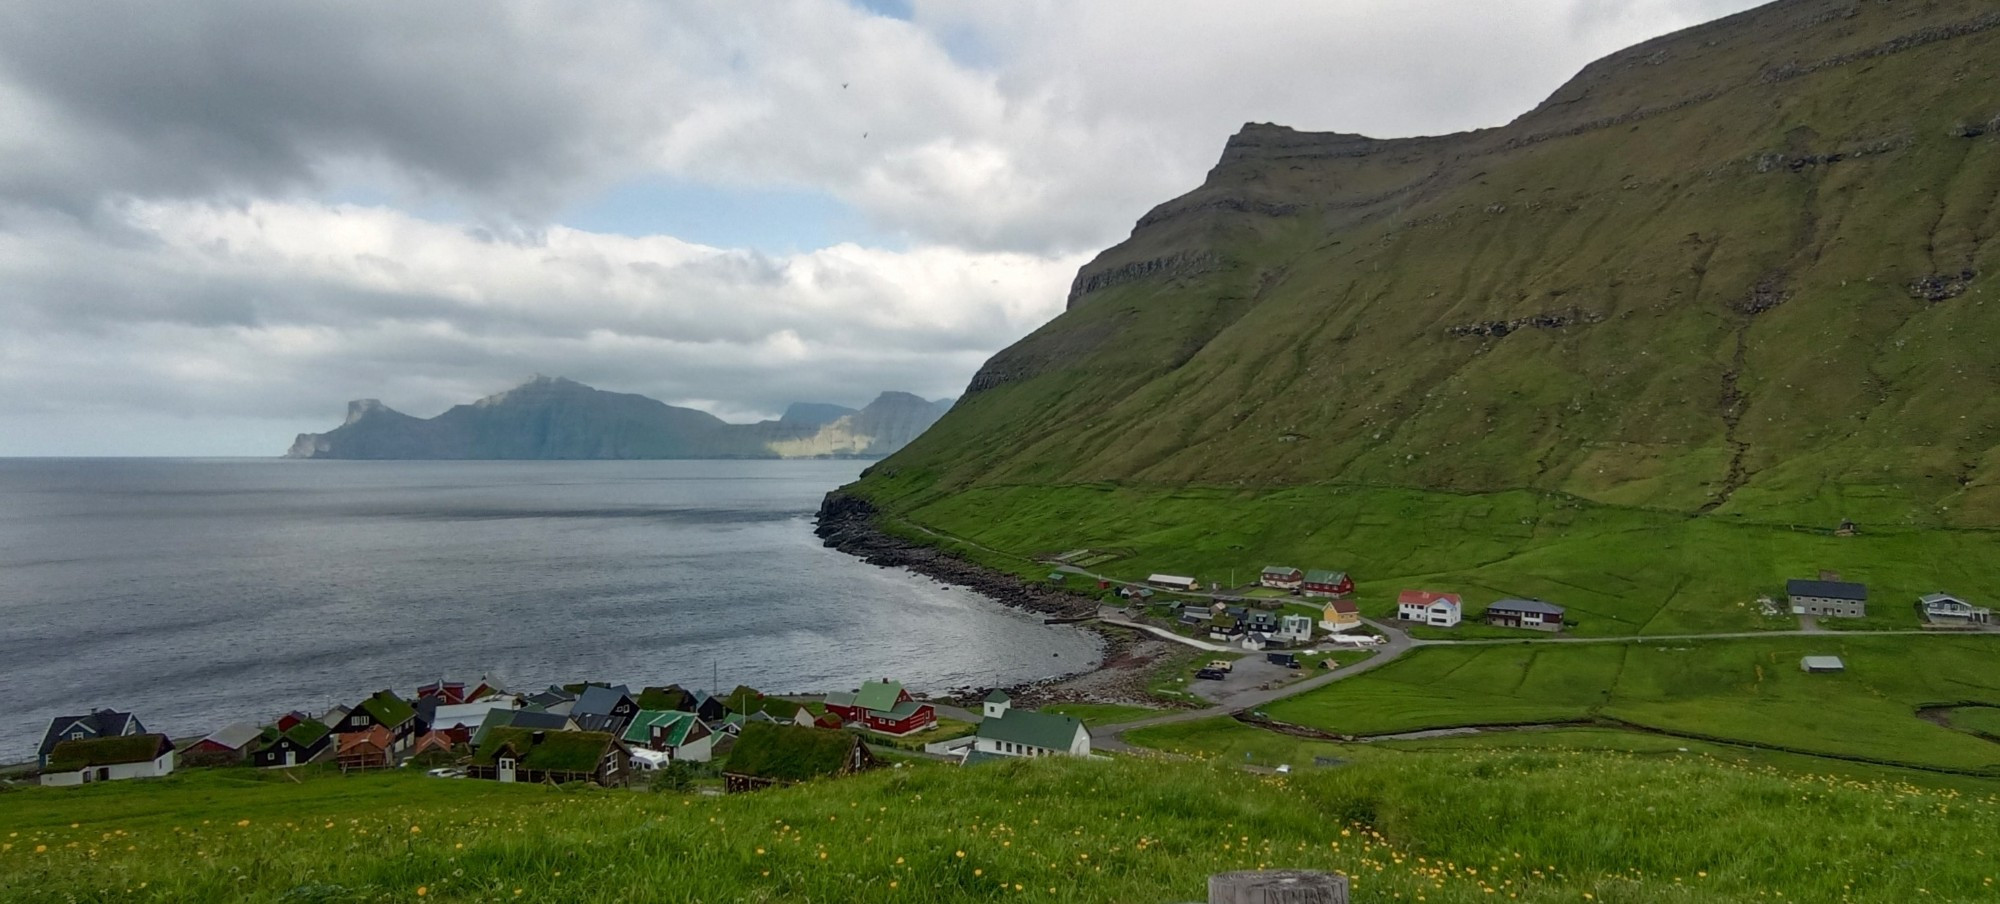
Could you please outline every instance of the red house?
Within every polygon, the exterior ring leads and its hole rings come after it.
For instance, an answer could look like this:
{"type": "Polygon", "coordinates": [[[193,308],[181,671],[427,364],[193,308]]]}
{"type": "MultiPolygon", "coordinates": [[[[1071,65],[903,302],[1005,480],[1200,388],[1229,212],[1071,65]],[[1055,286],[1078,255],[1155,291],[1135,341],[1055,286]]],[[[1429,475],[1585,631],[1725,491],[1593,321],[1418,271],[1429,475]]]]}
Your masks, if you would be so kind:
{"type": "Polygon", "coordinates": [[[1353,594],[1355,588],[1352,580],[1346,573],[1323,570],[1312,570],[1305,575],[1302,584],[1302,594],[1310,596],[1335,597],[1344,597],[1353,594]]]}
{"type": "Polygon", "coordinates": [[[296,710],[285,714],[277,720],[276,725],[280,732],[287,732],[301,723],[312,720],[312,716],[296,710]]]}
{"type": "Polygon", "coordinates": [[[935,709],[929,704],[915,702],[901,683],[886,680],[865,682],[856,692],[829,694],[825,701],[826,711],[848,724],[857,724],[871,731],[894,736],[903,736],[934,727],[936,723],[935,709]]]}
{"type": "Polygon", "coordinates": [[[419,686],[416,692],[416,699],[436,699],[442,704],[451,705],[460,704],[467,701],[466,685],[462,682],[448,682],[442,680],[428,684],[419,686]]]}

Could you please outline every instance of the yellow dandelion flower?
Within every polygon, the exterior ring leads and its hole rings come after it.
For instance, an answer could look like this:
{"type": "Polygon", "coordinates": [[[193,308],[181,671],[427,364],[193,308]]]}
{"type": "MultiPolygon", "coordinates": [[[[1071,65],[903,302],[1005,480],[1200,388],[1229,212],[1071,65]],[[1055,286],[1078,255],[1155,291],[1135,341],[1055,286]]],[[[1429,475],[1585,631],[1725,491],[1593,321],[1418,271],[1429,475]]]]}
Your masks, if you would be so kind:
{"type": "Polygon", "coordinates": [[[408,831],[412,834],[419,834],[421,830],[419,826],[412,825],[408,831]]]}
{"type": "Polygon", "coordinates": [[[428,889],[424,886],[419,886],[416,890],[416,894],[420,897],[427,895],[428,889]]]}
{"type": "Polygon", "coordinates": [[[964,858],[967,854],[962,850],[957,850],[955,856],[958,858],[964,858]]]}

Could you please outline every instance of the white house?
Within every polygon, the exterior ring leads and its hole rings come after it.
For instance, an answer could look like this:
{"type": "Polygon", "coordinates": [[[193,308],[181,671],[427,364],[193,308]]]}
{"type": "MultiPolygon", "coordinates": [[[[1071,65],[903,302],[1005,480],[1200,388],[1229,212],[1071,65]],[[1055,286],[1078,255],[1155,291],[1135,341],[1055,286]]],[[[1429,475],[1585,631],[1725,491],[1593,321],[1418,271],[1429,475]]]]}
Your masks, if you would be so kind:
{"type": "Polygon", "coordinates": [[[1920,608],[1927,621],[1938,623],[1954,623],[1981,624],[1991,622],[1991,609],[1976,607],[1952,595],[1940,592],[1925,595],[1919,598],[1920,608]]]}
{"type": "Polygon", "coordinates": [[[1809,580],[1795,579],[1787,582],[1787,592],[1793,614],[1832,617],[1865,617],[1867,594],[1866,586],[1859,583],[1829,580],[1809,580]]]}
{"type": "Polygon", "coordinates": [[[1285,614],[1280,617],[1280,626],[1276,634],[1279,638],[1289,641],[1302,643],[1311,641],[1314,621],[1310,616],[1292,614],[1285,614]]]}
{"type": "Polygon", "coordinates": [[[44,786],[70,786],[102,781],[157,777],[169,775],[175,767],[175,747],[165,735],[153,733],[61,741],[51,752],[40,780],[44,786]]]}
{"type": "Polygon", "coordinates": [[[974,762],[981,756],[1030,757],[1059,755],[1089,756],[1091,752],[1090,737],[1082,722],[1072,717],[1015,709],[1004,695],[997,692],[986,699],[983,708],[984,717],[980,723],[967,762],[974,762]]]}
{"type": "Polygon", "coordinates": [[[1200,591],[1200,585],[1198,581],[1192,577],[1164,574],[1153,574],[1148,577],[1147,583],[1175,590],[1188,591],[1200,591]]]}
{"type": "Polygon", "coordinates": [[[1437,627],[1450,627],[1458,625],[1462,620],[1462,603],[1460,597],[1456,594],[1417,590],[1405,590],[1400,593],[1398,599],[1398,619],[1437,627]]]}

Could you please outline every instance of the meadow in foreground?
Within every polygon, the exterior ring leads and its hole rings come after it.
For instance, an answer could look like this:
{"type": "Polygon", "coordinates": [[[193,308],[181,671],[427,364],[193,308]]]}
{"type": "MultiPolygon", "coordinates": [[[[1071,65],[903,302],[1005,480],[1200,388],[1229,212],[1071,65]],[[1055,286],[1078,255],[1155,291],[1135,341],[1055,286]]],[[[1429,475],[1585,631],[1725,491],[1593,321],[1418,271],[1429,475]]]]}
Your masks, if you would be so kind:
{"type": "Polygon", "coordinates": [[[8,901],[129,900],[382,901],[1183,901],[1199,898],[1209,873],[1262,866],[1336,869],[1356,878],[1356,901],[1858,901],[1967,900],[1994,896],[2000,799],[1989,791],[1925,788],[1904,782],[1782,772],[1705,757],[1535,751],[1402,752],[1353,746],[1349,764],[1285,775],[1255,776],[1224,760],[1021,761],[971,769],[911,766],[847,780],[727,798],[503,786],[392,773],[350,778],[316,773],[296,782],[238,771],[192,772],[166,780],[8,793],[0,804],[0,898],[8,901]]]}

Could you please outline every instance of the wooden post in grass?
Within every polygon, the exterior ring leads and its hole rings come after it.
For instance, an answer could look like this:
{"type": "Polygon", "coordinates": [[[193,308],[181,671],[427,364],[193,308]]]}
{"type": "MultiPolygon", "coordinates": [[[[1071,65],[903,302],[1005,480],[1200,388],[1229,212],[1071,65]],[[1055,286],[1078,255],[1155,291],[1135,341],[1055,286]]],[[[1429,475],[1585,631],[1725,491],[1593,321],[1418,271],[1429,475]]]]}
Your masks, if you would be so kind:
{"type": "Polygon", "coordinates": [[[1273,870],[1269,871],[1240,871],[1212,875],[1209,880],[1208,904],[1349,904],[1349,883],[1347,877],[1333,873],[1298,870],[1273,870]]]}

